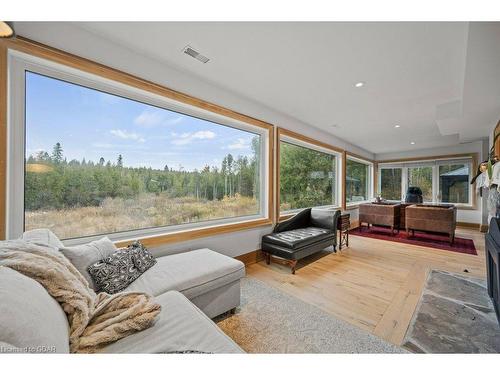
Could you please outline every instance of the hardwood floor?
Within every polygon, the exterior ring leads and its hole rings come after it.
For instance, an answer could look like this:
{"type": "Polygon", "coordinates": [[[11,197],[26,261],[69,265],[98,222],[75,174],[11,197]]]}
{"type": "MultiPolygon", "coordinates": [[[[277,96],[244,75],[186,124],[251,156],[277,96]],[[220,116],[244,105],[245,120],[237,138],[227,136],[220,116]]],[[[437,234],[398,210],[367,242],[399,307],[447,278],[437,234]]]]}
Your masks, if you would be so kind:
{"type": "Polygon", "coordinates": [[[484,234],[476,230],[459,228],[456,236],[473,239],[478,253],[477,256],[461,254],[447,251],[350,235],[349,247],[336,254],[324,252],[315,257],[306,259],[299,264],[295,275],[290,274],[290,269],[279,264],[266,265],[263,261],[248,266],[247,271],[248,275],[290,294],[397,345],[401,344],[419,299],[429,270],[436,269],[460,273],[467,269],[472,277],[486,278],[484,246],[484,234]]]}

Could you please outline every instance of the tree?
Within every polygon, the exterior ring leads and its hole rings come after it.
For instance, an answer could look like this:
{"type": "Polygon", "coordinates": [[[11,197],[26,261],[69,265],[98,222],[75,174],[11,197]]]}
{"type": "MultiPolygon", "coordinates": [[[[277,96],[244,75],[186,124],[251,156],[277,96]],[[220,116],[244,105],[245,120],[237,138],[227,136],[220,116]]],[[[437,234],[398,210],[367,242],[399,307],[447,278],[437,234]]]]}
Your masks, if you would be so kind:
{"type": "Polygon", "coordinates": [[[104,166],[105,162],[105,160],[102,156],[99,161],[99,165],[102,166],[104,166]]]}
{"type": "Polygon", "coordinates": [[[58,142],[54,145],[52,155],[52,160],[57,164],[61,163],[63,160],[63,150],[61,144],[58,142]]]}
{"type": "Polygon", "coordinates": [[[117,167],[122,168],[123,166],[123,159],[121,153],[118,157],[117,162],[117,167]]]}
{"type": "Polygon", "coordinates": [[[51,160],[50,155],[45,151],[39,151],[36,153],[35,160],[38,162],[50,162],[51,160]]]}

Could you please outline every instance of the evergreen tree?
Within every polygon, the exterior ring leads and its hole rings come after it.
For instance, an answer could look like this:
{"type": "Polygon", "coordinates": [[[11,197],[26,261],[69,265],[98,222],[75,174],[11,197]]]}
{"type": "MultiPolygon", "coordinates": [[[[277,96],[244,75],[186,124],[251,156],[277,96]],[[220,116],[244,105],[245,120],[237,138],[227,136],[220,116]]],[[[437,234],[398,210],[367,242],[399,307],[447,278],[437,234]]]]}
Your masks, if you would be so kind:
{"type": "Polygon", "coordinates": [[[122,168],[123,166],[123,159],[121,153],[118,157],[117,162],[117,167],[122,168]]]}
{"type": "Polygon", "coordinates": [[[52,160],[57,164],[61,163],[63,160],[63,150],[61,144],[58,142],[54,145],[52,155],[52,160]]]}

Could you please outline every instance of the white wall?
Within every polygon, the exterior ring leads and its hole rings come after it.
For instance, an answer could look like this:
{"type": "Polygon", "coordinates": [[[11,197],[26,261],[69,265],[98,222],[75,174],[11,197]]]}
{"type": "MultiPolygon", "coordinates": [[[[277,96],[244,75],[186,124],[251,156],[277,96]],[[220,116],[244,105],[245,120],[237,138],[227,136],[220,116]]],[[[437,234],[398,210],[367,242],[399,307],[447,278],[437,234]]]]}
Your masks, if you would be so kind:
{"type": "MultiPolygon", "coordinates": [[[[466,143],[455,146],[435,148],[425,149],[420,149],[412,151],[392,153],[383,153],[375,155],[375,160],[381,161],[417,157],[437,156],[470,153],[477,153],[479,158],[478,162],[480,162],[487,158],[489,139],[485,139],[483,140],[466,143]]],[[[484,224],[487,224],[487,212],[484,217],[485,205],[481,197],[474,192],[476,194],[477,202],[477,209],[473,210],[457,210],[457,220],[461,222],[484,224]]]]}
{"type": "MultiPolygon", "coordinates": [[[[373,154],[337,138],[332,135],[310,125],[299,121],[248,98],[246,98],[206,81],[173,68],[160,61],[154,60],[98,36],[68,23],[40,22],[19,22],[15,24],[16,33],[22,36],[100,63],[193,96],[225,107],[241,113],[322,141],[368,158],[373,159],[373,154]]],[[[262,236],[272,230],[271,226],[200,239],[172,245],[167,245],[157,249],[155,253],[159,255],[163,255],[174,252],[203,247],[207,247],[230,256],[237,256],[260,248],[260,240],[262,236]]]]}

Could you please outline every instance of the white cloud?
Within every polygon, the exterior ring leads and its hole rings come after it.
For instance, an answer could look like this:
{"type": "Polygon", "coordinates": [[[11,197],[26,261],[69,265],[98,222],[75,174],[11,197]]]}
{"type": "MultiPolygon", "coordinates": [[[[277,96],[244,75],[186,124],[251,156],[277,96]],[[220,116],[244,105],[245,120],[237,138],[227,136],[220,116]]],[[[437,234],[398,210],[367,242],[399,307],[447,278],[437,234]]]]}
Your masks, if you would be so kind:
{"type": "Polygon", "coordinates": [[[238,138],[235,142],[227,146],[228,149],[232,150],[236,150],[249,149],[250,147],[250,141],[243,138],[238,138]]]}
{"type": "Polygon", "coordinates": [[[191,132],[179,134],[175,133],[171,133],[172,137],[174,138],[171,143],[175,145],[185,145],[189,144],[195,140],[212,139],[216,137],[215,133],[211,131],[199,131],[195,132],[191,132]]]}
{"type": "Polygon", "coordinates": [[[146,127],[152,127],[160,125],[175,125],[181,122],[184,119],[180,116],[174,117],[169,119],[166,111],[162,111],[156,110],[158,111],[145,110],[134,119],[134,123],[141,126],[146,127]]]}
{"type": "Polygon", "coordinates": [[[178,117],[172,118],[165,121],[164,122],[163,124],[166,125],[174,125],[180,123],[183,119],[184,118],[180,116],[178,117]]]}
{"type": "Polygon", "coordinates": [[[138,134],[133,132],[129,132],[125,130],[115,129],[117,130],[111,130],[110,133],[115,136],[119,138],[129,140],[134,140],[142,143],[146,142],[144,138],[138,134]]]}

